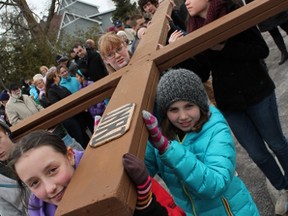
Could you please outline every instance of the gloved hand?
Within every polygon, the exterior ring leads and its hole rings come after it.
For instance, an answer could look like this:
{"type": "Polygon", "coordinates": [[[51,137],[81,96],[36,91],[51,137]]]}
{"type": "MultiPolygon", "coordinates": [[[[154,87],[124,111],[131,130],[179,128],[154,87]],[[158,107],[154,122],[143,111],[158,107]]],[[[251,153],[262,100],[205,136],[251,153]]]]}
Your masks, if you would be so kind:
{"type": "Polygon", "coordinates": [[[123,164],[126,171],[128,175],[134,183],[136,186],[137,196],[136,209],[142,210],[148,207],[150,204],[152,200],[152,192],[151,188],[152,184],[151,178],[148,174],[148,172],[145,165],[143,161],[142,161],[132,154],[128,153],[127,153],[123,155],[123,164]]]}
{"type": "Polygon", "coordinates": [[[149,175],[145,165],[143,161],[142,161],[134,155],[130,153],[127,153],[123,155],[123,163],[125,170],[129,176],[136,186],[143,185],[147,180],[149,175]]]}
{"type": "Polygon", "coordinates": [[[166,150],[169,144],[168,139],[164,136],[162,134],[158,126],[158,122],[155,116],[154,116],[149,112],[145,110],[142,111],[142,116],[145,124],[148,130],[149,134],[149,139],[152,145],[159,150],[160,153],[164,153],[166,150]]]}

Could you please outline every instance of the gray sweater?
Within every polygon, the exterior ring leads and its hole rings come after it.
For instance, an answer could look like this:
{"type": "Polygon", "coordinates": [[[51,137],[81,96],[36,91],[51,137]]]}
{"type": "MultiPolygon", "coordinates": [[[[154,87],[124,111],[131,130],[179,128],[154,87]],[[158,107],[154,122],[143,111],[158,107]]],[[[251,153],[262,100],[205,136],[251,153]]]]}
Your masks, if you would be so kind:
{"type": "Polygon", "coordinates": [[[21,200],[20,194],[20,190],[18,186],[16,181],[1,174],[0,175],[0,215],[3,216],[26,216],[27,212],[21,200]]]}

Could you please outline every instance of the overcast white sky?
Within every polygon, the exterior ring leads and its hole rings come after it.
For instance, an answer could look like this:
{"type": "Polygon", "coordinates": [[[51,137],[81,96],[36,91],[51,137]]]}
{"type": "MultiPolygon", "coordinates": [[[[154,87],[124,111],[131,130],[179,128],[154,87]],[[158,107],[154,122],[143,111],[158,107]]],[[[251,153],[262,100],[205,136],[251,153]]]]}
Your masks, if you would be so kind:
{"type": "MultiPolygon", "coordinates": [[[[37,14],[41,19],[45,13],[48,9],[50,5],[48,4],[52,1],[46,0],[27,0],[27,2],[31,10],[37,14]]],[[[113,2],[111,1],[113,0],[80,0],[80,1],[86,2],[90,4],[94,4],[98,6],[99,6],[99,11],[102,12],[106,11],[114,7],[115,7],[113,2]]]]}

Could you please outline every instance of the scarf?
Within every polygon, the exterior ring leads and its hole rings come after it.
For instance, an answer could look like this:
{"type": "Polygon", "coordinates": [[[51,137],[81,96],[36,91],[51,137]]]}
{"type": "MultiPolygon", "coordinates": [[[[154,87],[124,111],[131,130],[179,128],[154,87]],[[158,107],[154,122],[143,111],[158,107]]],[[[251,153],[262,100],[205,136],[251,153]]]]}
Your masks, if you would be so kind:
{"type": "Polygon", "coordinates": [[[209,6],[206,19],[203,18],[199,16],[189,16],[188,21],[188,32],[191,32],[223,16],[227,14],[227,12],[226,8],[227,2],[224,1],[226,0],[210,0],[209,2],[209,6]]]}

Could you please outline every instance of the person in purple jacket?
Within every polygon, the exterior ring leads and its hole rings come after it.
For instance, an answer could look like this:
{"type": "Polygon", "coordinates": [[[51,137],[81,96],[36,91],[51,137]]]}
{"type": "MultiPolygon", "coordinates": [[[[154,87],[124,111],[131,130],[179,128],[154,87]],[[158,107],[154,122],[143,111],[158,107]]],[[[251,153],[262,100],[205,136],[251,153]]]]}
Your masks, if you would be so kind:
{"type": "MultiPolygon", "coordinates": [[[[89,85],[94,83],[94,82],[87,79],[88,75],[85,69],[80,70],[79,68],[76,72],[76,78],[80,84],[79,89],[79,90],[88,86],[89,85]]],[[[88,108],[89,112],[93,118],[98,115],[98,116],[102,116],[102,115],[104,112],[107,104],[104,102],[107,100],[100,102],[88,108]]]]}
{"type": "MultiPolygon", "coordinates": [[[[28,203],[28,210],[29,216],[54,216],[57,208],[61,201],[68,185],[73,175],[79,164],[84,152],[75,150],[69,147],[67,148],[61,139],[57,136],[49,132],[42,130],[38,130],[30,133],[23,137],[15,146],[9,160],[9,165],[14,171],[16,175],[16,179],[23,192],[22,198],[24,203],[28,203]],[[33,195],[26,194],[28,188],[33,195]]],[[[185,216],[185,212],[177,206],[172,198],[159,184],[153,186],[153,181],[149,175],[144,162],[131,154],[127,153],[123,155],[122,163],[126,172],[136,187],[137,199],[134,216],[185,216]],[[153,193],[153,188],[158,190],[159,197],[153,193]]]]}

